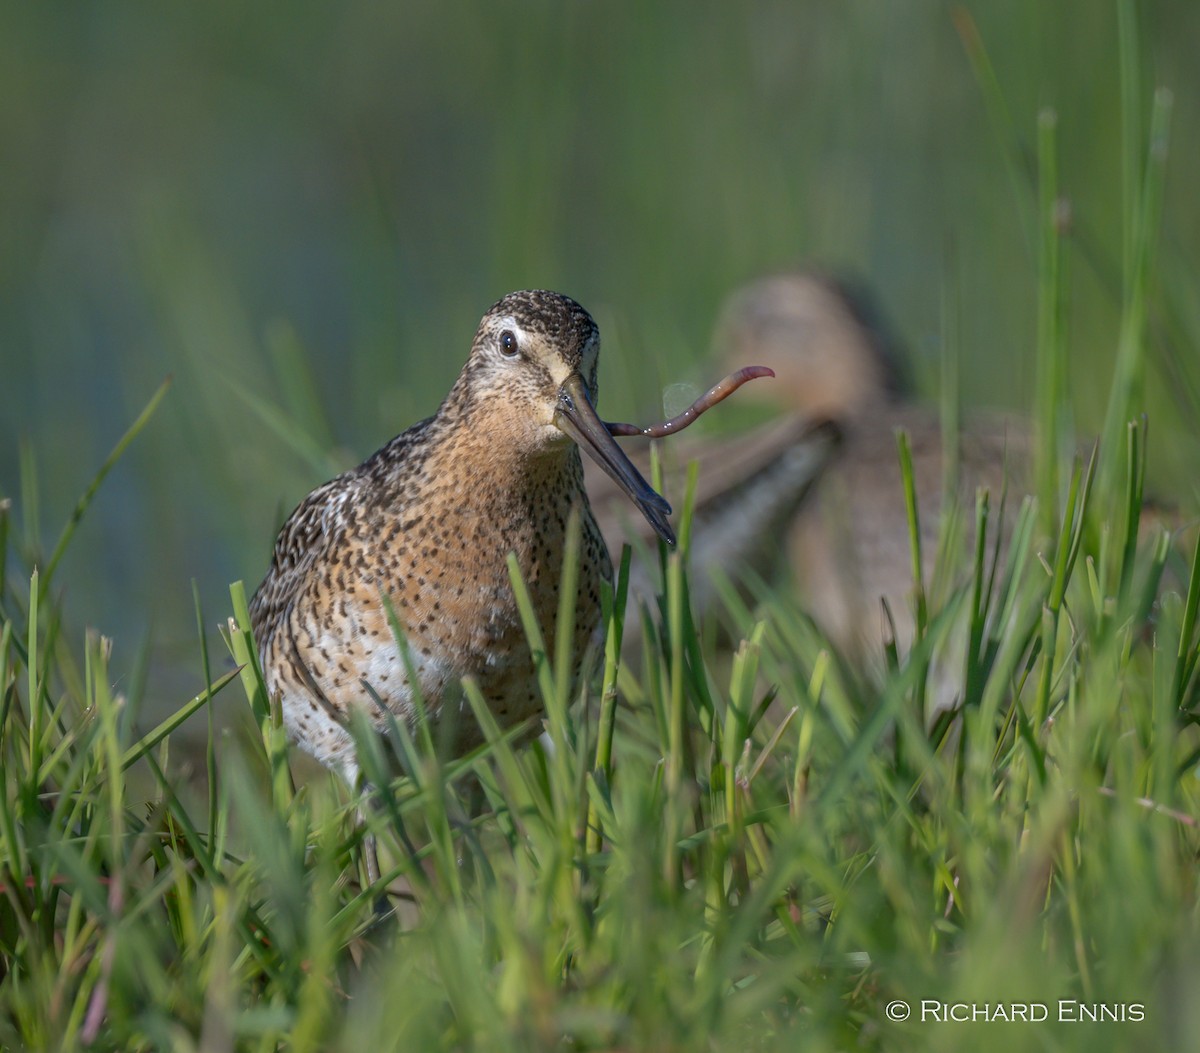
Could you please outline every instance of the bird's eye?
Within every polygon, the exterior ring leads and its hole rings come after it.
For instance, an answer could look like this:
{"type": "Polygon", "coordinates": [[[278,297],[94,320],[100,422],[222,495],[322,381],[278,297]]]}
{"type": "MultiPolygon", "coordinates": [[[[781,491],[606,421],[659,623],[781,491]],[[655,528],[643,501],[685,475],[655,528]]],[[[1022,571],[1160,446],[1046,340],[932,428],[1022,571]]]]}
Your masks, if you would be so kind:
{"type": "Polygon", "coordinates": [[[499,344],[501,352],[504,356],[509,358],[516,357],[519,351],[518,341],[516,335],[510,330],[504,330],[500,335],[499,340],[499,344]]]}

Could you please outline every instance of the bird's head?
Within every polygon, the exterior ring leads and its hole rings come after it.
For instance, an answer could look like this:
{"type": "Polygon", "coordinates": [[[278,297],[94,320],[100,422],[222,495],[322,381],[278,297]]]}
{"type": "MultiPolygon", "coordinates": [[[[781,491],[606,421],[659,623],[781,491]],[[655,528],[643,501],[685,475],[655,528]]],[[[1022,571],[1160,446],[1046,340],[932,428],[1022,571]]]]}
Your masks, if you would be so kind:
{"type": "Polygon", "coordinates": [[[618,445],[595,410],[600,332],[590,314],[574,300],[555,292],[536,290],[510,293],[492,306],[482,318],[467,363],[446,402],[464,416],[492,421],[497,441],[513,444],[521,452],[534,456],[565,450],[572,439],[618,483],[662,538],[672,545],[676,540],[669,524],[670,506],[645,480],[618,445]]]}
{"type": "Polygon", "coordinates": [[[739,289],[727,299],[717,323],[714,341],[719,357],[732,368],[749,360],[771,368],[777,379],[772,385],[752,386],[748,398],[766,400],[814,418],[829,418],[844,422],[870,413],[903,390],[903,377],[889,337],[865,293],[846,282],[817,272],[801,271],[763,277],[739,289]]]}

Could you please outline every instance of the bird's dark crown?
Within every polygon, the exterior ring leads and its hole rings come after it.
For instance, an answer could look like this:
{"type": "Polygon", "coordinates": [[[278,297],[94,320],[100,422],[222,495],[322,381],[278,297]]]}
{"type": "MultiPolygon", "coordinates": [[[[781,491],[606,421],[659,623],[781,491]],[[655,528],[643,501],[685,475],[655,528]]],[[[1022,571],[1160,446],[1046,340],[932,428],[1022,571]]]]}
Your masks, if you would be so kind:
{"type": "Polygon", "coordinates": [[[528,440],[537,445],[562,434],[552,425],[560,387],[572,372],[583,375],[592,403],[597,395],[599,330],[589,313],[573,299],[550,290],[513,291],[493,304],[483,316],[473,341],[470,355],[438,414],[445,419],[457,419],[486,410],[494,422],[510,428],[518,427],[514,412],[521,408],[526,424],[534,430],[528,440]],[[539,429],[550,429],[537,437],[539,429]]]}
{"type": "Polygon", "coordinates": [[[542,337],[546,343],[553,346],[571,368],[577,368],[585,351],[599,336],[598,328],[591,316],[579,303],[567,296],[548,290],[527,290],[509,293],[491,306],[482,319],[476,339],[489,339],[501,319],[510,318],[524,331],[542,337]]]}

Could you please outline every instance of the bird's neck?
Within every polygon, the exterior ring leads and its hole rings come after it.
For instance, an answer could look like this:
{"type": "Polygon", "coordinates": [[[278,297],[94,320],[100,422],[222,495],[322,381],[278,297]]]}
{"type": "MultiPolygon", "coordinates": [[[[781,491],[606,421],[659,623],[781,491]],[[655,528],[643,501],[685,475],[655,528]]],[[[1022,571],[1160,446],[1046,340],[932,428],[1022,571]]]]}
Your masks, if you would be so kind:
{"type": "Polygon", "coordinates": [[[442,480],[453,479],[455,488],[461,490],[461,499],[475,507],[488,506],[499,508],[535,500],[541,505],[559,495],[568,505],[582,489],[582,471],[578,448],[571,442],[541,447],[522,439],[528,422],[503,407],[496,407],[476,421],[438,420],[426,467],[426,476],[442,488],[442,480]]]}

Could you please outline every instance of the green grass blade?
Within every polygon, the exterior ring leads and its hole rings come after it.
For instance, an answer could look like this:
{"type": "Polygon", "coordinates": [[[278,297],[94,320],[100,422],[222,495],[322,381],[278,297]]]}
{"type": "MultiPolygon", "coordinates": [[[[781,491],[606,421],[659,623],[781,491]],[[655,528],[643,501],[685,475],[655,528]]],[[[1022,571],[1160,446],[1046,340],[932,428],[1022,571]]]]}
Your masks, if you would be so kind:
{"type": "MultiPolygon", "coordinates": [[[[608,788],[612,782],[612,756],[618,695],[617,682],[629,585],[629,577],[632,553],[628,544],[623,546],[617,575],[615,594],[607,582],[602,587],[602,606],[606,628],[604,669],[601,683],[600,706],[597,725],[597,739],[592,786],[608,788]]],[[[589,789],[589,806],[585,847],[587,855],[591,856],[600,851],[604,837],[599,808],[593,792],[589,789]]]]}
{"type": "Polygon", "coordinates": [[[72,539],[79,524],[104,480],[123,455],[128,447],[147,425],[170,388],[172,378],[167,376],[138,416],[118,441],[76,504],[67,523],[64,527],[48,561],[41,579],[41,588],[44,595],[52,580],[55,572],[72,539]]]}
{"type": "Polygon", "coordinates": [[[1187,591],[1176,654],[1176,662],[1172,685],[1172,697],[1177,708],[1185,708],[1184,688],[1191,679],[1200,658],[1200,645],[1193,643],[1196,638],[1197,615],[1200,610],[1200,530],[1197,535],[1192,558],[1187,591]]]}
{"type": "Polygon", "coordinates": [[[212,699],[225,687],[243,674],[243,667],[239,666],[221,676],[177,710],[158,724],[154,729],[137,740],[124,751],[118,768],[124,771],[144,757],[169,735],[180,727],[198,711],[211,703],[212,699]]]}
{"type": "Polygon", "coordinates": [[[1036,408],[1038,430],[1035,473],[1044,536],[1051,537],[1058,531],[1057,510],[1059,495],[1058,466],[1065,447],[1063,420],[1065,409],[1066,352],[1063,330],[1063,290],[1065,286],[1060,211],[1062,207],[1058,195],[1057,116],[1052,110],[1042,110],[1038,120],[1039,273],[1036,408]]]}

